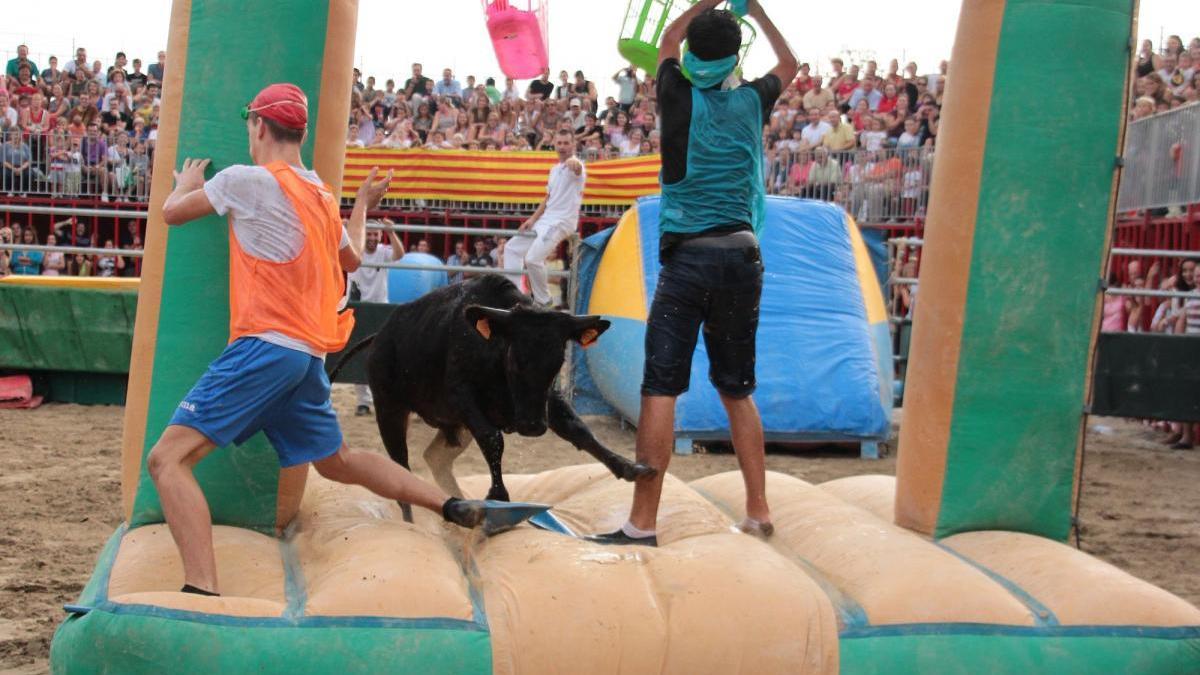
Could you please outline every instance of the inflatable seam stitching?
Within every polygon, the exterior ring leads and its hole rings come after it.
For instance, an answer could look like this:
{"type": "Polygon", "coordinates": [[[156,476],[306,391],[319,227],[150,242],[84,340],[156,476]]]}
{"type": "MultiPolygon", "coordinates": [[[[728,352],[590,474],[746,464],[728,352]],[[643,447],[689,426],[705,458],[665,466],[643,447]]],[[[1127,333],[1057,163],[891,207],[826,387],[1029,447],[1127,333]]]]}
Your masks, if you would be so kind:
{"type": "MultiPolygon", "coordinates": [[[[787,560],[797,567],[817,585],[830,601],[833,608],[838,615],[840,622],[845,629],[867,627],[871,625],[864,609],[853,597],[840,589],[823,575],[814,565],[803,556],[784,544],[779,537],[772,537],[766,543],[787,560]]],[[[709,502],[730,519],[731,526],[735,518],[724,503],[716,499],[705,489],[688,483],[688,487],[709,502]]]]}
{"type": "Polygon", "coordinates": [[[307,598],[306,582],[301,564],[293,540],[297,523],[293,521],[279,541],[279,548],[284,571],[284,586],[286,603],[283,617],[287,619],[297,619],[305,615],[307,598]]]}
{"type": "Polygon", "coordinates": [[[1053,612],[1030,593],[1011,580],[967,556],[960,553],[938,541],[933,541],[935,545],[967,564],[983,573],[994,582],[998,584],[1014,597],[1031,612],[1037,626],[1060,626],[1059,621],[1053,612]]]}

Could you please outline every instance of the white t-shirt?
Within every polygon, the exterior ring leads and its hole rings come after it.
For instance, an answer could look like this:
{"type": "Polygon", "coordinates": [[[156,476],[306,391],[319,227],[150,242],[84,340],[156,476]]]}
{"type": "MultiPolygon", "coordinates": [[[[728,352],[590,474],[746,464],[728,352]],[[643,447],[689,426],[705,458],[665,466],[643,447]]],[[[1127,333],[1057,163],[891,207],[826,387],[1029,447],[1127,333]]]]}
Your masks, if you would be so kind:
{"type": "Polygon", "coordinates": [[[623,71],[615,80],[619,90],[617,99],[620,104],[625,105],[631,105],[634,101],[636,96],[637,80],[633,77],[627,76],[623,71]]]}
{"type": "Polygon", "coordinates": [[[804,126],[801,133],[801,138],[811,146],[820,146],[824,137],[833,129],[830,125],[822,119],[815,127],[810,124],[804,126]]]}
{"type": "Polygon", "coordinates": [[[586,179],[586,166],[578,177],[563,161],[551,169],[547,187],[548,195],[545,208],[541,220],[561,227],[574,229],[577,225],[586,179]]]}
{"type": "Polygon", "coordinates": [[[366,263],[378,264],[392,262],[393,250],[392,246],[379,244],[373,253],[364,248],[360,260],[365,264],[349,275],[349,281],[356,284],[361,292],[361,301],[384,303],[388,302],[388,269],[384,268],[366,267],[366,263]]]}
{"type": "MultiPolygon", "coordinates": [[[[305,231],[291,203],[269,170],[262,166],[234,165],[222,170],[204,185],[205,193],[218,216],[231,215],[231,226],[239,244],[246,253],[254,257],[274,262],[285,262],[295,259],[304,247],[305,231]]],[[[273,344],[323,358],[325,353],[314,351],[308,344],[294,338],[272,331],[252,336],[273,344]]],[[[292,167],[300,177],[316,185],[323,185],[323,181],[314,171],[292,167]]],[[[349,238],[344,228],[339,248],[349,246],[349,238]]]]}
{"type": "Polygon", "coordinates": [[[1188,335],[1200,335],[1200,300],[1188,299],[1183,306],[1183,312],[1185,316],[1184,332],[1188,335]]]}
{"type": "Polygon", "coordinates": [[[883,144],[887,137],[886,133],[882,131],[862,131],[861,136],[863,147],[869,151],[878,151],[883,148],[883,144]]]}

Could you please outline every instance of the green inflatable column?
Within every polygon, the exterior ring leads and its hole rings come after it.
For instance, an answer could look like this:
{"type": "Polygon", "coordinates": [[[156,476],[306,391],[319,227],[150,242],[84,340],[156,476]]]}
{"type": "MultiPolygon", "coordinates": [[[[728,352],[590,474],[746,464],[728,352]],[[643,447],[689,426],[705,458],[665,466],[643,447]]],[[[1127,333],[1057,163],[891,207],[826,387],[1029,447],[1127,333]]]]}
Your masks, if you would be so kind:
{"type": "MultiPolygon", "coordinates": [[[[251,164],[243,108],[263,86],[276,82],[291,82],[301,87],[309,98],[309,135],[303,149],[304,161],[339,193],[344,152],[344,136],[349,107],[357,0],[267,1],[175,0],[160,129],[157,144],[144,276],[140,293],[125,424],[122,482],[126,515],[131,527],[162,521],[161,506],[143,461],[186,393],[224,347],[228,336],[228,223],[216,216],[169,229],[162,220],[162,204],[172,188],[172,172],[187,158],[211,158],[213,172],[234,164],[251,164]]],[[[273,451],[261,434],[239,448],[219,449],[199,464],[195,473],[210,503],[214,522],[270,531],[287,523],[295,512],[307,467],[281,472],[273,451]]]]}
{"type": "Polygon", "coordinates": [[[1105,265],[1128,86],[1134,0],[1081,0],[1069,3],[1038,0],[967,0],[963,6],[949,73],[937,149],[899,452],[896,516],[899,524],[941,537],[961,531],[995,529],[1024,531],[1062,540],[1068,535],[1099,303],[1097,288],[1105,265]]]}

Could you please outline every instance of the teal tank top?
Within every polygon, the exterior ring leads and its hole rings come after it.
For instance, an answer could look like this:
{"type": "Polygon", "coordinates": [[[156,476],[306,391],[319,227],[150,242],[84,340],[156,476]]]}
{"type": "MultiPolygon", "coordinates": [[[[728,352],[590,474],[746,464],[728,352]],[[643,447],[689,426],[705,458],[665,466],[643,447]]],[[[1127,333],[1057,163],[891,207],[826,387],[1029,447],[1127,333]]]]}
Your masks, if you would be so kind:
{"type": "Polygon", "coordinates": [[[693,88],[685,178],[677,183],[662,185],[660,233],[692,234],[740,223],[750,224],[757,235],[762,228],[765,203],[762,144],[763,114],[760,96],[753,87],[743,86],[730,90],[693,88]]]}

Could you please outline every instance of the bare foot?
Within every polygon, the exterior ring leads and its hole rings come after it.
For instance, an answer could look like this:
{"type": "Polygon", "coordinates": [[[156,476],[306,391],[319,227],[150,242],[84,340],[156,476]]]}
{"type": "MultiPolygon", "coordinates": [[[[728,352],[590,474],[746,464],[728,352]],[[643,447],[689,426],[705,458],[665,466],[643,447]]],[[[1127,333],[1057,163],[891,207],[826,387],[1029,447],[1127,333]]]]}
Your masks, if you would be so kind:
{"type": "Polygon", "coordinates": [[[765,539],[771,537],[774,532],[773,524],[768,521],[764,522],[748,517],[738,524],[737,528],[742,532],[765,539]]]}

